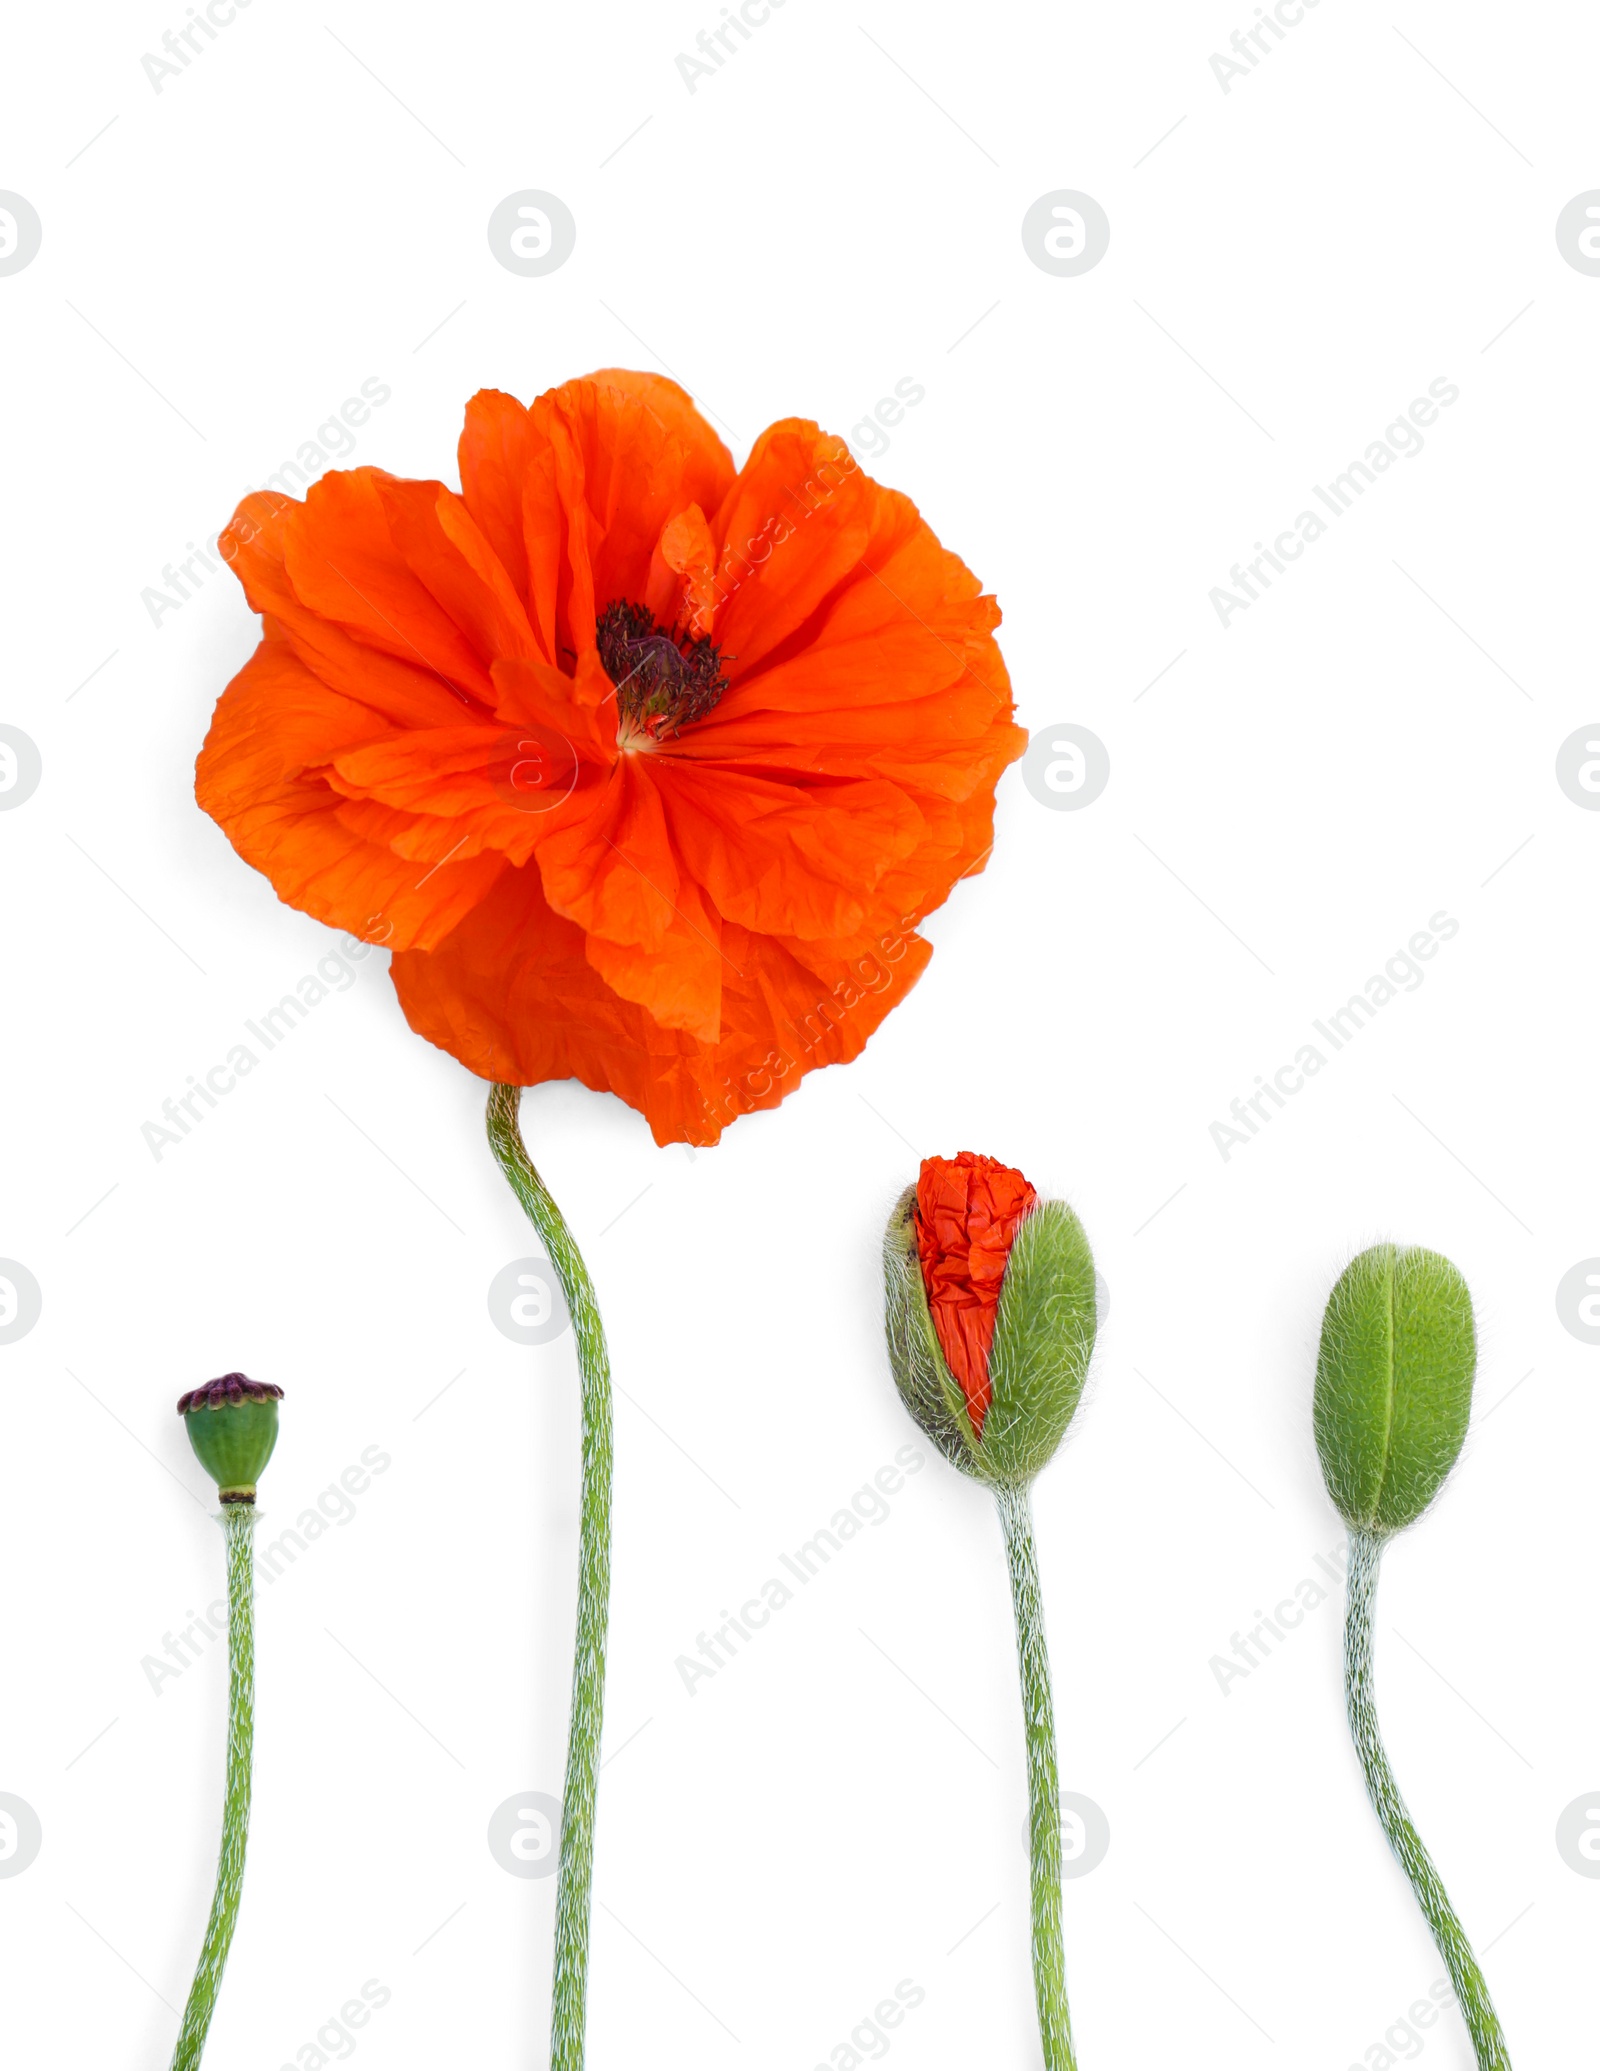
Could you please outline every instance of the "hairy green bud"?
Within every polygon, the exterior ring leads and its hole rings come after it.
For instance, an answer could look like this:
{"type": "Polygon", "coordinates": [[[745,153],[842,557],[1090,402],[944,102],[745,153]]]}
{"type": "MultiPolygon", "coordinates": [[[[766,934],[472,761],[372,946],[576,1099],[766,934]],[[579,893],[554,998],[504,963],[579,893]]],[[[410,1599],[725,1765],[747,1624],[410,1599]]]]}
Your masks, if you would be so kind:
{"type": "Polygon", "coordinates": [[[961,1389],[946,1365],[936,1336],[921,1273],[913,1211],[917,1189],[907,1187],[890,1218],[884,1243],[885,1321],[890,1364],[896,1388],[907,1411],[947,1460],[967,1473],[979,1474],[970,1422],[961,1389]]]}
{"type": "Polygon", "coordinates": [[[1424,1513],[1453,1467],[1467,1434],[1476,1361],[1476,1335],[1470,1292],[1451,1261],[1425,1249],[1381,1244],[1358,1255],[1339,1278],[1329,1299],[1323,1322],[1313,1404],[1315,1438],[1328,1492],[1349,1528],[1383,1537],[1403,1529],[1424,1513]]]}
{"type": "Polygon", "coordinates": [[[993,1333],[983,1354],[953,1335],[947,1309],[942,1337],[938,1306],[950,1288],[952,1222],[919,1213],[919,1188],[907,1188],[889,1220],[884,1249],[887,1340],[895,1384],[910,1414],[948,1461],[993,1488],[1025,1488],[1054,1454],[1079,1404],[1087,1377],[1097,1323],[1094,1267],[1090,1246],[1078,1218],[1064,1202],[1037,1199],[1016,1174],[1027,1198],[1002,1243],[993,1242],[993,1224],[974,1218],[980,1234],[971,1252],[981,1263],[968,1272],[956,1229],[961,1296],[967,1297],[967,1315],[983,1304],[972,1293],[973,1279],[985,1292],[993,1333]]]}

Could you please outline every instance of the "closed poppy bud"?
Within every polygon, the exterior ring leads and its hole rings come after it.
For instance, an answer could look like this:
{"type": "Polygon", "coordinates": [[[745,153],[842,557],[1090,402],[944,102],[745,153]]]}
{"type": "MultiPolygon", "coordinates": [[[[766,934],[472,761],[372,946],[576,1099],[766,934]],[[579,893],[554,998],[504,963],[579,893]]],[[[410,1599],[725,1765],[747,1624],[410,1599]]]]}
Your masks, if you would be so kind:
{"type": "Polygon", "coordinates": [[[1023,1174],[988,1157],[962,1151],[955,1159],[924,1159],[917,1182],[897,1202],[885,1240],[886,1322],[892,1368],[903,1402],[922,1429],[952,1463],[993,1487],[1024,1488],[1053,1455],[1081,1399],[1097,1329],[1093,1257],[1082,1226],[1065,1202],[1040,1199],[1023,1174]]]}
{"type": "Polygon", "coordinates": [[[1322,1329],[1313,1405],[1316,1442],[1329,1495],[1351,1530],[1384,1537],[1413,1523],[1430,1504],[1460,1454],[1468,1425],[1476,1360],[1475,1326],[1470,1292],[1451,1261],[1426,1249],[1380,1244],[1358,1255],[1339,1278],[1327,1303],[1322,1329]]]}
{"type": "Polygon", "coordinates": [[[185,1393],[177,1403],[196,1456],[217,1483],[222,1504],[255,1504],[257,1482],[273,1451],[278,1433],[278,1403],[284,1391],[274,1384],[258,1382],[240,1373],[230,1373],[185,1393]]]}
{"type": "Polygon", "coordinates": [[[1387,1537],[1414,1523],[1428,1507],[1460,1455],[1469,1421],[1477,1340],[1470,1292],[1451,1261],[1425,1249],[1382,1244],[1359,1253],[1336,1282],[1324,1314],[1313,1402],[1315,1437],[1327,1488],[1349,1529],[1343,1674],[1347,1717],[1372,1807],[1434,1936],[1481,2071],[1509,2071],[1511,2059],[1485,1976],[1396,1782],[1378,1723],[1374,1665],[1377,1587],[1387,1537]]]}

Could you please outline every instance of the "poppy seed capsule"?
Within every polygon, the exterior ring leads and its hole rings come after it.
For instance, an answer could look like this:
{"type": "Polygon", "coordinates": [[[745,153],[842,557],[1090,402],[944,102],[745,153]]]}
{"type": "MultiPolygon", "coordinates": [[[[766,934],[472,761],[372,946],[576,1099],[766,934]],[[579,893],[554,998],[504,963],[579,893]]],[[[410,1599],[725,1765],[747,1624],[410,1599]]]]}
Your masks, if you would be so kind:
{"type": "Polygon", "coordinates": [[[284,1391],[274,1384],[257,1382],[240,1373],[230,1373],[183,1394],[177,1405],[196,1456],[217,1483],[222,1504],[255,1504],[257,1481],[273,1453],[278,1431],[278,1403],[284,1391]]]}
{"type": "Polygon", "coordinates": [[[1384,1537],[1412,1524],[1430,1504],[1460,1454],[1468,1425],[1476,1360],[1475,1326],[1470,1292],[1451,1261],[1426,1249],[1382,1244],[1357,1255],[1335,1284],[1323,1320],[1313,1405],[1315,1437],[1328,1493],[1350,1529],[1384,1537]]]}
{"type": "Polygon", "coordinates": [[[1097,1329],[1093,1256],[1080,1222],[1065,1202],[1039,1199],[1020,1172],[965,1151],[956,1158],[924,1160],[917,1185],[903,1193],[889,1221],[884,1250],[887,1339],[895,1384],[910,1414],[949,1461],[994,1488],[1025,1488],[1054,1453],[1081,1399],[1097,1329]]]}

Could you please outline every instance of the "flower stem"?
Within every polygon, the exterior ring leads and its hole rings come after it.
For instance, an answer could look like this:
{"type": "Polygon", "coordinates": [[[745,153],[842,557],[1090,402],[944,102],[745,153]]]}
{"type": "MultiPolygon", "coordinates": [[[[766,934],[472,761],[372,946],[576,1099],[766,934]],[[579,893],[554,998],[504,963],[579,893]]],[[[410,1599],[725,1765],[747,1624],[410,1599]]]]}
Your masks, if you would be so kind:
{"type": "Polygon", "coordinates": [[[245,1862],[251,1795],[254,1702],[253,1533],[256,1512],[252,1502],[225,1504],[222,1515],[228,1567],[230,1695],[228,1754],[222,1839],[212,1909],[172,2061],[172,2071],[192,2071],[200,2064],[238,1913],[245,1862]]]}
{"type": "Polygon", "coordinates": [[[1345,1647],[1346,1710],[1371,1802],[1393,1850],[1407,1876],[1447,1967],[1475,2050],[1479,2071],[1510,2071],[1511,2060],[1487,1985],[1465,1933],[1400,1794],[1383,1745],[1377,1720],[1372,1656],[1377,1582],[1383,1542],[1381,1536],[1352,1528],[1349,1537],[1345,1647]]]}
{"type": "Polygon", "coordinates": [[[1028,1488],[1002,1487],[996,1493],[1007,1549],[1015,1615],[1029,1777],[1032,1946],[1037,2010],[1046,2071],[1076,2071],[1067,2002],[1062,1930],[1060,1797],[1050,1676],[1028,1488]]]}
{"type": "Polygon", "coordinates": [[[558,1878],[552,2004],[551,2071],[581,2071],[584,2059],[585,2014],[597,1775],[601,1737],[610,1569],[612,1414],[609,1366],[602,1324],[586,1266],[561,1214],[527,1154],[519,1128],[520,1087],[496,1083],[489,1096],[486,1126],[495,1156],[539,1236],[561,1282],[574,1331],[581,1380],[582,1464],[579,1581],[571,1707],[558,1878]]]}

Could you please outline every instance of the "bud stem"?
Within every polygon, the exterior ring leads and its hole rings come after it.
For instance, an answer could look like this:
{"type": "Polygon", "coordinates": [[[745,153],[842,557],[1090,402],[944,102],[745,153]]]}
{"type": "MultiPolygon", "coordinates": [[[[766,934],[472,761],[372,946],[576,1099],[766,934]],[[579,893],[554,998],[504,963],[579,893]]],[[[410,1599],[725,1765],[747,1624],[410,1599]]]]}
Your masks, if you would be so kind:
{"type": "Polygon", "coordinates": [[[1487,1985],[1465,1933],[1399,1792],[1381,1739],[1375,1704],[1373,1649],[1376,1594],[1383,1539],[1379,1534],[1353,1528],[1349,1535],[1345,1669],[1347,1715],[1372,1804],[1393,1851],[1407,1875],[1448,1971],[1475,2050],[1479,2071],[1510,2071],[1511,2060],[1487,1985]]]}
{"type": "Polygon", "coordinates": [[[200,2063],[237,1920],[245,1862],[251,1795],[254,1703],[253,1535],[256,1513],[253,1501],[226,1504],[221,1519],[226,1541],[228,1577],[230,1693],[228,1753],[222,1838],[211,1912],[172,2061],[172,2071],[194,2071],[200,2063]]]}
{"type": "Polygon", "coordinates": [[[1062,1930],[1060,1796],[1050,1675],[1028,1488],[999,1487],[997,1501],[1006,1542],[1015,1614],[1029,1777],[1032,1949],[1038,2019],[1046,2071],[1076,2071],[1067,2002],[1062,1930]]]}
{"type": "Polygon", "coordinates": [[[597,1776],[601,1740],[610,1570],[612,1414],[609,1366],[602,1324],[586,1266],[561,1214],[526,1152],[519,1128],[520,1087],[496,1083],[488,1097],[487,1128],[494,1155],[542,1241],[560,1279],[574,1331],[580,1373],[582,1418],[579,1583],[571,1706],[558,1877],[552,2003],[551,2071],[583,2071],[586,1997],[597,1776]]]}

